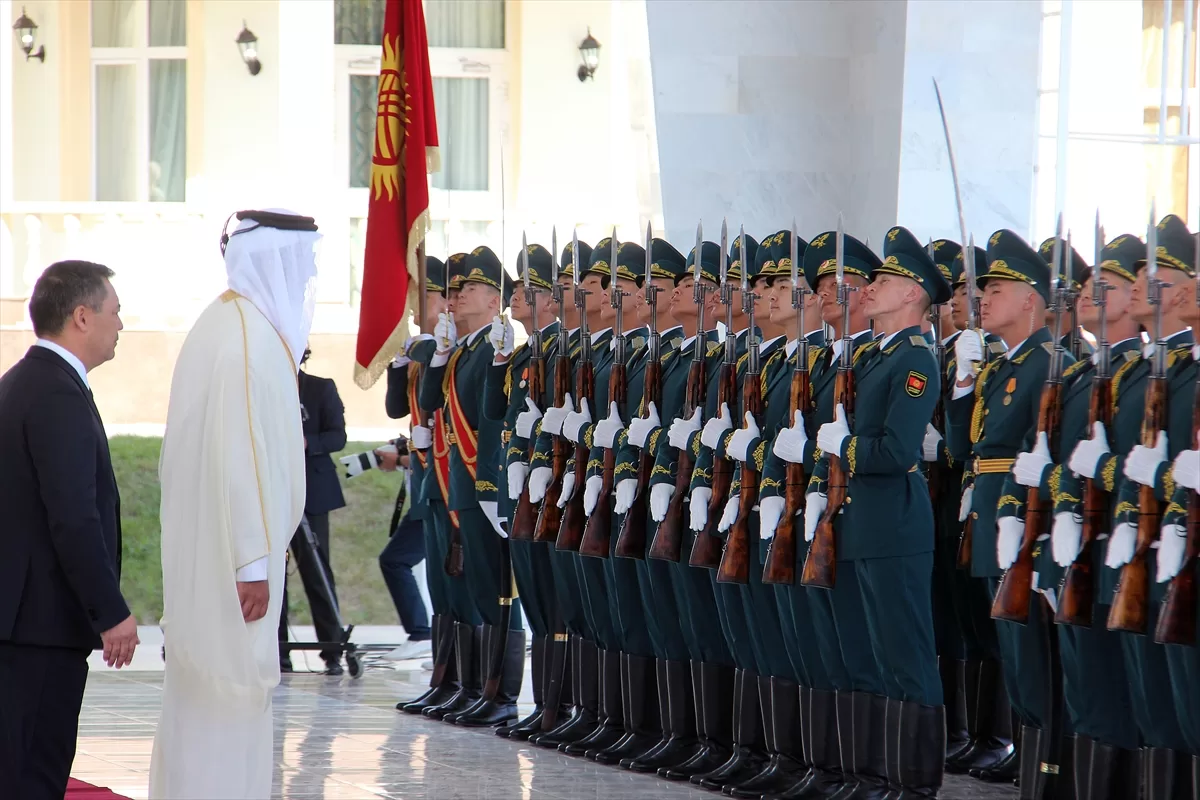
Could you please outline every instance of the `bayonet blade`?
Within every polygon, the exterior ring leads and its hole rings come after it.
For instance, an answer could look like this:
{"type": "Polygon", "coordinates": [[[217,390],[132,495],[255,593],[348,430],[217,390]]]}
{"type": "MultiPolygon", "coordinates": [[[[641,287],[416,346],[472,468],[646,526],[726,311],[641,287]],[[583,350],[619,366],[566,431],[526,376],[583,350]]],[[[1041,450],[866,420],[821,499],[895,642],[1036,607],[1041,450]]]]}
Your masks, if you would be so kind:
{"type": "Polygon", "coordinates": [[[726,283],[728,268],[728,259],[727,222],[724,218],[722,222],[719,261],[719,275],[722,286],[726,283]]]}
{"type": "Polygon", "coordinates": [[[791,268],[791,277],[794,288],[799,288],[799,258],[797,228],[795,219],[794,217],[791,232],[790,250],[791,268]]]}
{"type": "Polygon", "coordinates": [[[697,225],[696,238],[696,242],[694,252],[694,282],[697,293],[700,288],[702,264],[701,263],[701,257],[703,240],[702,235],[702,221],[697,225]]]}
{"type": "Polygon", "coordinates": [[[645,252],[644,284],[648,291],[647,298],[653,297],[653,291],[651,282],[652,278],[652,225],[648,221],[646,231],[645,252]]]}
{"type": "Polygon", "coordinates": [[[522,232],[522,242],[521,261],[523,272],[523,281],[525,290],[528,291],[531,289],[531,277],[529,263],[528,249],[526,232],[522,232]]]}
{"type": "Polygon", "coordinates": [[[617,284],[617,277],[618,243],[615,225],[610,238],[610,286],[613,304],[616,305],[620,290],[617,284]]]}
{"type": "Polygon", "coordinates": [[[1058,217],[1056,226],[1055,237],[1050,264],[1051,278],[1051,288],[1052,302],[1055,302],[1053,293],[1057,291],[1059,284],[1060,272],[1062,268],[1060,259],[1062,256],[1062,241],[1063,215],[1060,210],[1058,217]]]}
{"type": "MultiPolygon", "coordinates": [[[[1102,260],[1102,252],[1105,245],[1105,235],[1100,219],[1100,212],[1097,208],[1095,222],[1095,235],[1094,246],[1095,250],[1094,257],[1094,264],[1097,271],[1102,260]]],[[[1093,278],[1094,282],[1099,276],[1094,274],[1093,278]]]]}
{"type": "Polygon", "coordinates": [[[1156,202],[1152,201],[1147,231],[1147,247],[1146,254],[1147,262],[1146,267],[1148,280],[1153,280],[1157,278],[1157,231],[1155,219],[1156,217],[1156,202]]]}
{"type": "Polygon", "coordinates": [[[748,277],[749,266],[747,258],[745,240],[744,225],[740,225],[738,240],[739,254],[739,258],[741,265],[741,287],[744,299],[748,291],[749,282],[748,277]]]}
{"type": "Polygon", "coordinates": [[[835,237],[835,260],[836,280],[839,286],[844,283],[844,224],[843,215],[839,212],[837,227],[835,237]]]}
{"type": "Polygon", "coordinates": [[[557,243],[556,225],[552,229],[552,245],[551,249],[552,259],[552,283],[557,284],[559,276],[559,264],[558,266],[559,255],[557,243]]]}
{"type": "Polygon", "coordinates": [[[1063,269],[1067,289],[1073,291],[1074,287],[1074,268],[1072,244],[1072,232],[1068,229],[1065,240],[1063,269]]]}
{"type": "Polygon", "coordinates": [[[974,255],[974,243],[973,234],[970,234],[968,248],[962,252],[964,263],[964,272],[966,283],[968,304],[967,309],[968,327],[974,329],[977,323],[975,302],[977,290],[974,255]]]}
{"type": "Polygon", "coordinates": [[[574,228],[572,238],[572,285],[577,288],[579,283],[580,266],[579,261],[579,244],[577,228],[574,228]]]}

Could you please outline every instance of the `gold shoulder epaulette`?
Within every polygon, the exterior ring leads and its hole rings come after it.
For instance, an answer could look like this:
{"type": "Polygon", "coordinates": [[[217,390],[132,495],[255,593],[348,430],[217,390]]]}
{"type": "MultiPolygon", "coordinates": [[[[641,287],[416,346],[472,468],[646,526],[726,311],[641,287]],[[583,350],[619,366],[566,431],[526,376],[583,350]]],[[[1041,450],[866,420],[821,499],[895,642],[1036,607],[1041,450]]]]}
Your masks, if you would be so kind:
{"type": "Polygon", "coordinates": [[[989,343],[988,344],[988,350],[993,354],[999,355],[1006,352],[1006,347],[1002,341],[994,341],[989,343]]]}
{"type": "Polygon", "coordinates": [[[1082,359],[1068,366],[1064,372],[1064,377],[1071,377],[1091,363],[1090,359],[1082,359]]]}
{"type": "Polygon", "coordinates": [[[821,357],[824,351],[824,347],[810,347],[809,351],[808,366],[810,372],[811,372],[815,364],[821,357]]]}
{"type": "Polygon", "coordinates": [[[1056,347],[1053,342],[1043,342],[1042,346],[1049,354],[1054,354],[1056,347]]]}
{"type": "Polygon", "coordinates": [[[709,346],[709,347],[705,356],[710,357],[719,352],[723,349],[724,345],[720,342],[716,342],[709,346]]]}
{"type": "Polygon", "coordinates": [[[924,336],[918,335],[913,335],[909,337],[910,344],[916,347],[930,348],[928,340],[924,336]]]}

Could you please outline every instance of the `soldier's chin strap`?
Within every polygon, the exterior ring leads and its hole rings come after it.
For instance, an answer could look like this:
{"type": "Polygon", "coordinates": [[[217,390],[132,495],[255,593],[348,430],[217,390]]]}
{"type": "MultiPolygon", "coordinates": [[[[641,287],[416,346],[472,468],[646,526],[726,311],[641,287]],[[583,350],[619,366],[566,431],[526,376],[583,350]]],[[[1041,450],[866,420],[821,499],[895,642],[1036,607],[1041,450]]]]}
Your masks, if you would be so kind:
{"type": "Polygon", "coordinates": [[[223,257],[229,241],[231,237],[263,227],[285,230],[316,232],[318,228],[313,217],[309,217],[272,211],[256,210],[242,210],[230,215],[224,223],[220,240],[221,253],[223,257]],[[227,232],[229,221],[235,218],[240,222],[248,220],[254,224],[244,227],[240,227],[231,233],[227,232]]]}

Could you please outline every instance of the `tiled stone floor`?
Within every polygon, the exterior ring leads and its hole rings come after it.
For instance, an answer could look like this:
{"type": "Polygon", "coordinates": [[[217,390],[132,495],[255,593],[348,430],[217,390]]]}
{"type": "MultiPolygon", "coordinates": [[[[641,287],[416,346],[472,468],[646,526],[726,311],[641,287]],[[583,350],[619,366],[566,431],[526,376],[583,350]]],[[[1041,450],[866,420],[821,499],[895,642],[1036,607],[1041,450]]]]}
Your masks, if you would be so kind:
{"type": "MultiPolygon", "coordinates": [[[[294,800],[357,798],[493,798],[497,800],[667,798],[711,798],[719,795],[520,744],[506,742],[487,731],[467,730],[395,712],[396,699],[417,695],[428,673],[371,668],[358,680],[298,674],[285,677],[275,696],[275,798],[294,800]]],[[[90,676],[81,717],[78,748],[72,776],[136,799],[145,798],[153,735],[161,700],[162,672],[101,671],[90,676]]],[[[949,777],[940,797],[958,800],[994,800],[1017,797],[1016,789],[949,777]]]]}

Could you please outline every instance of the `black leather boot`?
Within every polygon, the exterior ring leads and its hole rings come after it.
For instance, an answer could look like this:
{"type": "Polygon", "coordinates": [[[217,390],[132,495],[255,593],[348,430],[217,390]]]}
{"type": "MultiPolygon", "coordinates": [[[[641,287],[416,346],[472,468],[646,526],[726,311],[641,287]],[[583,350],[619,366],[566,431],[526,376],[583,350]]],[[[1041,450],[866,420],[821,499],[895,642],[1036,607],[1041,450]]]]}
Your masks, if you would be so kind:
{"type": "Polygon", "coordinates": [[[946,759],[952,759],[964,752],[971,743],[971,723],[967,700],[970,695],[970,684],[978,679],[978,661],[971,664],[961,660],[948,658],[943,656],[938,661],[946,713],[947,735],[946,759]],[[973,672],[973,678],[967,677],[973,672]]]}
{"type": "Polygon", "coordinates": [[[646,753],[660,741],[662,732],[657,713],[657,682],[653,659],[630,654],[623,654],[622,718],[624,734],[613,744],[607,748],[587,751],[586,757],[602,764],[617,764],[624,759],[635,759],[646,753]]]}
{"type": "Polygon", "coordinates": [[[546,645],[548,636],[534,636],[531,645],[530,664],[534,702],[534,709],[528,716],[510,724],[499,727],[495,730],[496,735],[515,740],[524,740],[540,729],[544,708],[545,661],[549,649],[546,645]]]}
{"type": "Polygon", "coordinates": [[[1016,750],[1013,744],[1011,710],[1002,680],[1001,666],[998,661],[984,660],[979,663],[975,685],[975,696],[970,701],[974,708],[976,729],[970,745],[960,754],[946,761],[946,773],[964,774],[996,767],[1003,762],[1011,762],[1011,779],[1016,773],[1016,750]]]}
{"type": "Polygon", "coordinates": [[[500,657],[500,674],[490,675],[484,685],[484,692],[480,701],[467,711],[446,719],[454,724],[466,727],[487,727],[506,723],[517,719],[517,702],[520,692],[524,671],[526,634],[523,630],[510,630],[506,633],[493,626],[491,646],[485,650],[488,654],[486,664],[492,670],[495,658],[500,657]],[[494,652],[503,646],[503,653],[494,652]]]}
{"type": "Polygon", "coordinates": [[[553,730],[571,715],[574,703],[572,677],[570,672],[571,652],[575,646],[573,638],[566,631],[546,636],[546,640],[542,683],[543,713],[534,733],[547,732],[553,730]]]}
{"type": "Polygon", "coordinates": [[[575,742],[558,746],[559,751],[573,756],[584,756],[588,750],[603,749],[615,743],[624,733],[622,716],[621,693],[620,651],[611,651],[597,648],[600,667],[598,721],[593,730],[575,742]]]}
{"type": "Polygon", "coordinates": [[[570,716],[553,729],[532,736],[529,741],[536,746],[552,749],[581,740],[596,728],[598,716],[599,690],[598,663],[599,657],[595,643],[581,637],[572,637],[572,651],[569,661],[572,684],[571,696],[575,704],[570,716]]]}
{"type": "Polygon", "coordinates": [[[700,701],[693,694],[688,662],[659,659],[657,663],[659,681],[658,685],[660,714],[663,732],[663,738],[657,747],[637,759],[622,760],[621,766],[635,772],[652,772],[684,763],[696,755],[700,747],[697,735],[697,721],[700,701]]]}
{"type": "Polygon", "coordinates": [[[1074,759],[1075,783],[1078,800],[1089,800],[1091,791],[1091,778],[1093,769],[1106,777],[1099,782],[1103,785],[1113,782],[1111,772],[1115,767],[1115,749],[1107,748],[1097,756],[1097,747],[1099,743],[1089,737],[1076,735],[1074,745],[1074,759]]]}
{"type": "Polygon", "coordinates": [[[1141,752],[1121,749],[1086,737],[1076,736],[1073,769],[1075,777],[1075,797],[1079,800],[1121,800],[1125,798],[1138,798],[1141,786],[1141,752]]]}
{"type": "Polygon", "coordinates": [[[802,744],[800,709],[800,689],[796,683],[782,678],[771,677],[769,681],[769,715],[763,715],[769,721],[766,732],[769,757],[766,767],[749,780],[722,790],[729,796],[740,798],[758,798],[766,794],[772,795],[784,793],[801,782],[807,774],[802,744]]]}
{"type": "Polygon", "coordinates": [[[397,709],[412,714],[420,714],[427,708],[438,706],[446,702],[458,692],[460,688],[454,655],[455,634],[455,622],[450,615],[436,614],[431,625],[432,652],[434,656],[434,667],[430,682],[430,688],[420,696],[410,701],[402,701],[397,704],[397,709]]]}
{"type": "Polygon", "coordinates": [[[481,646],[482,629],[466,623],[454,622],[454,649],[456,669],[460,679],[459,691],[441,705],[425,708],[421,713],[430,719],[442,719],[448,714],[456,713],[468,708],[478,700],[481,694],[478,653],[481,646]]]}
{"type": "Polygon", "coordinates": [[[1143,800],[1175,800],[1188,790],[1192,781],[1191,761],[1186,754],[1165,748],[1143,748],[1143,800]]]}
{"type": "Polygon", "coordinates": [[[833,691],[812,690],[801,687],[801,710],[804,721],[806,759],[812,767],[802,781],[779,794],[762,796],[773,800],[811,800],[833,797],[843,786],[840,750],[838,741],[837,696],[833,691]]]}
{"type": "Polygon", "coordinates": [[[735,679],[735,670],[729,666],[700,662],[692,662],[692,676],[695,701],[696,722],[700,748],[695,755],[677,766],[659,768],[658,775],[666,780],[681,781],[714,770],[728,759],[732,745],[732,719],[735,714],[736,695],[733,690],[735,679]]]}
{"type": "Polygon", "coordinates": [[[710,773],[693,776],[689,782],[713,790],[721,790],[725,785],[737,783],[747,779],[760,771],[766,759],[763,740],[763,728],[759,702],[758,675],[748,670],[739,670],[741,681],[736,678],[734,687],[736,708],[734,720],[732,754],[726,762],[710,773]]]}
{"type": "Polygon", "coordinates": [[[1018,761],[1019,767],[1017,779],[1019,783],[1021,800],[1041,800],[1049,775],[1041,767],[1048,757],[1049,745],[1049,734],[1041,728],[1025,725],[1021,732],[1018,761]]]}
{"type": "Polygon", "coordinates": [[[941,706],[929,706],[908,702],[898,703],[898,714],[892,715],[893,708],[889,705],[889,717],[888,740],[898,743],[896,760],[889,768],[889,776],[897,783],[899,790],[894,794],[895,800],[911,800],[937,797],[943,781],[944,755],[946,747],[945,708],[941,706]]]}
{"type": "Polygon", "coordinates": [[[856,776],[858,787],[852,796],[856,800],[885,800],[889,793],[888,755],[890,751],[888,731],[898,725],[900,707],[899,701],[890,701],[884,696],[862,693],[854,693],[854,747],[859,768],[856,776]]]}

